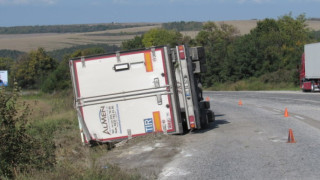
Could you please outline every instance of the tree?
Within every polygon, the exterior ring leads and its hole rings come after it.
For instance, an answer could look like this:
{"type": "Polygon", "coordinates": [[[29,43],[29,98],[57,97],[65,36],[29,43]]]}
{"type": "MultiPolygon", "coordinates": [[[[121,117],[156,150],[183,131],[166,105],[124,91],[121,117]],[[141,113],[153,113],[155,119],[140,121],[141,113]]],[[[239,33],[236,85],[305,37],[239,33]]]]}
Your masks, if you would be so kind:
{"type": "Polygon", "coordinates": [[[106,53],[104,49],[99,47],[94,47],[92,48],[87,48],[79,50],[78,50],[74,52],[70,55],[70,58],[80,57],[83,56],[87,56],[91,55],[100,54],[106,53]]]}
{"type": "Polygon", "coordinates": [[[135,36],[133,39],[129,40],[123,41],[121,47],[122,50],[130,50],[135,49],[144,48],[143,41],[142,43],[143,37],[143,35],[139,36],[135,36]]]}
{"type": "Polygon", "coordinates": [[[282,77],[280,76],[277,78],[271,77],[277,80],[277,82],[287,82],[289,78],[291,82],[298,83],[298,77],[296,68],[300,63],[301,56],[303,52],[303,45],[310,42],[309,35],[308,37],[309,31],[306,27],[304,15],[299,15],[295,20],[290,14],[281,17],[277,20],[271,19],[266,19],[258,22],[255,29],[251,30],[250,34],[241,37],[234,45],[234,49],[231,62],[234,62],[235,67],[235,73],[238,74],[240,79],[253,76],[258,77],[264,75],[264,79],[268,79],[265,74],[274,74],[279,75],[282,73],[273,73],[279,71],[280,71],[289,75],[293,78],[282,77]]]}
{"type": "Polygon", "coordinates": [[[231,44],[236,40],[239,35],[239,31],[235,27],[231,25],[223,24],[218,25],[213,22],[208,22],[203,25],[203,30],[199,32],[196,37],[196,41],[198,45],[204,46],[206,51],[207,67],[207,71],[204,76],[204,85],[208,87],[213,85],[213,83],[218,82],[224,82],[229,78],[227,77],[230,66],[227,65],[231,44]]]}
{"type": "Polygon", "coordinates": [[[69,56],[65,56],[65,58],[61,61],[56,69],[51,73],[48,76],[41,86],[41,90],[44,92],[49,93],[51,93],[58,90],[65,90],[71,88],[71,80],[69,66],[69,56]]]}
{"type": "Polygon", "coordinates": [[[183,37],[181,33],[177,31],[173,30],[167,30],[160,28],[150,29],[147,33],[145,33],[143,37],[142,42],[145,47],[158,46],[163,45],[167,45],[174,46],[181,43],[183,37]]]}
{"type": "Polygon", "coordinates": [[[174,22],[166,23],[162,23],[162,26],[164,29],[171,30],[184,31],[188,31],[201,30],[203,23],[201,22],[197,22],[191,21],[189,22],[181,21],[179,22],[174,22]]]}
{"type": "Polygon", "coordinates": [[[283,67],[287,69],[291,69],[296,68],[296,66],[300,64],[301,54],[302,56],[304,45],[312,41],[311,40],[308,35],[310,33],[310,29],[307,28],[305,15],[303,14],[300,15],[295,19],[291,17],[291,14],[281,17],[278,21],[281,33],[281,36],[285,38],[285,42],[281,49],[282,51],[282,56],[281,67],[283,67]]]}
{"type": "Polygon", "coordinates": [[[11,69],[14,62],[13,59],[9,58],[4,58],[0,57],[0,70],[9,70],[11,69]]]}
{"type": "Polygon", "coordinates": [[[26,88],[39,88],[40,86],[51,72],[56,69],[58,62],[49,56],[47,54],[43,48],[38,48],[38,50],[34,51],[32,51],[26,55],[23,56],[19,59],[14,68],[14,75],[17,81],[21,87],[26,88]]]}
{"type": "Polygon", "coordinates": [[[212,22],[206,23],[196,37],[196,42],[205,47],[207,55],[207,66],[208,72],[204,75],[205,86],[211,86],[217,82],[237,81],[242,79],[246,79],[250,77],[261,77],[267,82],[273,81],[274,82],[298,82],[297,67],[300,63],[301,56],[303,52],[303,45],[310,42],[309,29],[306,27],[304,14],[300,15],[295,19],[289,14],[278,18],[278,20],[272,19],[265,19],[258,22],[256,27],[249,34],[239,37],[237,29],[232,26],[223,24],[219,25],[212,22]],[[291,77],[290,78],[281,76],[281,73],[291,77]],[[268,75],[270,73],[270,79],[268,75]]]}
{"type": "Polygon", "coordinates": [[[0,51],[0,57],[9,58],[10,58],[14,60],[18,59],[21,55],[25,54],[25,52],[18,51],[16,50],[11,50],[3,49],[1,50],[0,51]]]}

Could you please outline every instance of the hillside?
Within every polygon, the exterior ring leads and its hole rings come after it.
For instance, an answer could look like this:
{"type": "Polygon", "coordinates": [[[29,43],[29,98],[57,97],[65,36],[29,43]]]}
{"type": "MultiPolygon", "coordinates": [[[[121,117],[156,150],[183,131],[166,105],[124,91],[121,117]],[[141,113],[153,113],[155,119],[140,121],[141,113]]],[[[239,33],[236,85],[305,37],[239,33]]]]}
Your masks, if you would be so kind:
{"type": "Polygon", "coordinates": [[[131,39],[137,34],[147,31],[152,28],[160,27],[160,24],[153,26],[145,26],[112,30],[100,31],[96,32],[80,33],[48,33],[26,34],[0,34],[0,49],[4,49],[24,51],[25,52],[42,47],[49,51],[60,49],[67,48],[78,45],[93,44],[103,44],[115,45],[119,46],[123,40],[131,39]]]}
{"type": "MultiPolygon", "coordinates": [[[[48,33],[26,34],[0,34],[0,50],[3,49],[16,50],[26,52],[42,47],[49,51],[60,49],[67,48],[78,45],[93,44],[106,44],[120,46],[121,42],[125,40],[132,39],[135,35],[139,35],[153,28],[161,27],[161,23],[153,23],[154,25],[150,27],[150,23],[145,23],[145,27],[141,22],[138,27],[124,28],[93,32],[77,33],[48,33]]],[[[237,21],[218,21],[215,23],[224,23],[233,25],[238,28],[241,34],[246,34],[250,32],[250,30],[257,26],[257,20],[241,20],[237,21]]],[[[307,23],[309,28],[313,30],[320,30],[320,21],[312,21],[308,20],[307,23]]],[[[186,31],[182,34],[194,37],[197,35],[197,31],[186,31]]]]}

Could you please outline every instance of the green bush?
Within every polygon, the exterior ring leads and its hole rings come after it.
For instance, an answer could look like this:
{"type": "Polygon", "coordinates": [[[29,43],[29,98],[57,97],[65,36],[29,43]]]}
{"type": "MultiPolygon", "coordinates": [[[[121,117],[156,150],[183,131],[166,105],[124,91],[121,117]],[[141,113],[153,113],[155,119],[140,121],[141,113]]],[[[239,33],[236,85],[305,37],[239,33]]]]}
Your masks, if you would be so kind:
{"type": "Polygon", "coordinates": [[[266,77],[262,77],[258,78],[253,77],[248,79],[235,82],[217,83],[213,83],[215,84],[206,90],[223,91],[251,91],[270,90],[299,90],[299,87],[292,82],[283,82],[281,81],[277,82],[273,82],[267,81],[269,82],[264,82],[266,77]]]}
{"type": "Polygon", "coordinates": [[[285,70],[281,69],[279,70],[271,73],[267,73],[261,76],[261,81],[265,83],[281,83],[279,82],[285,83],[283,82],[289,83],[293,83],[297,85],[298,85],[299,81],[299,75],[298,70],[292,69],[294,70],[285,70]]]}
{"type": "Polygon", "coordinates": [[[31,136],[28,132],[28,117],[30,114],[30,109],[25,103],[19,103],[19,95],[17,89],[14,88],[13,92],[9,92],[4,89],[0,90],[0,177],[13,178],[22,172],[28,172],[34,169],[45,169],[51,167],[55,164],[55,153],[54,155],[55,146],[51,136],[48,136],[45,132],[37,137],[31,136]]]}

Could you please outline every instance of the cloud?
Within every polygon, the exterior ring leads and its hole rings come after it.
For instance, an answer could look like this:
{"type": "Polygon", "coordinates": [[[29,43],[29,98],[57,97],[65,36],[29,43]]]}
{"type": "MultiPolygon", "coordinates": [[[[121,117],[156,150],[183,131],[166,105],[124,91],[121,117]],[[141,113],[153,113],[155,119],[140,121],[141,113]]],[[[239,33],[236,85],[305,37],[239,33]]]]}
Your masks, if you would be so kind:
{"type": "Polygon", "coordinates": [[[0,5],[21,5],[36,4],[43,4],[50,5],[54,4],[59,0],[0,0],[0,5]]]}

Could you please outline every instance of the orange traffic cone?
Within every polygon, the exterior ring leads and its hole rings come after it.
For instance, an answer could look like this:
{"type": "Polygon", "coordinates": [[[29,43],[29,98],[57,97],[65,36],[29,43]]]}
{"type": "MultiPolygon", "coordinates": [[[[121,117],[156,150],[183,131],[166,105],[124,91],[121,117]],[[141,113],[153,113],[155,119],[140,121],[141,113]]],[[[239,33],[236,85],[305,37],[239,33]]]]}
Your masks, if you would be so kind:
{"type": "Polygon", "coordinates": [[[241,106],[244,104],[242,102],[240,98],[238,105],[241,106]]]}
{"type": "Polygon", "coordinates": [[[208,97],[205,98],[206,101],[210,101],[210,98],[208,97]]]}
{"type": "Polygon", "coordinates": [[[284,118],[285,117],[289,117],[289,114],[287,108],[285,108],[284,118]]]}
{"type": "Polygon", "coordinates": [[[296,143],[296,142],[293,135],[292,129],[289,129],[288,142],[286,143],[296,143]]]}

